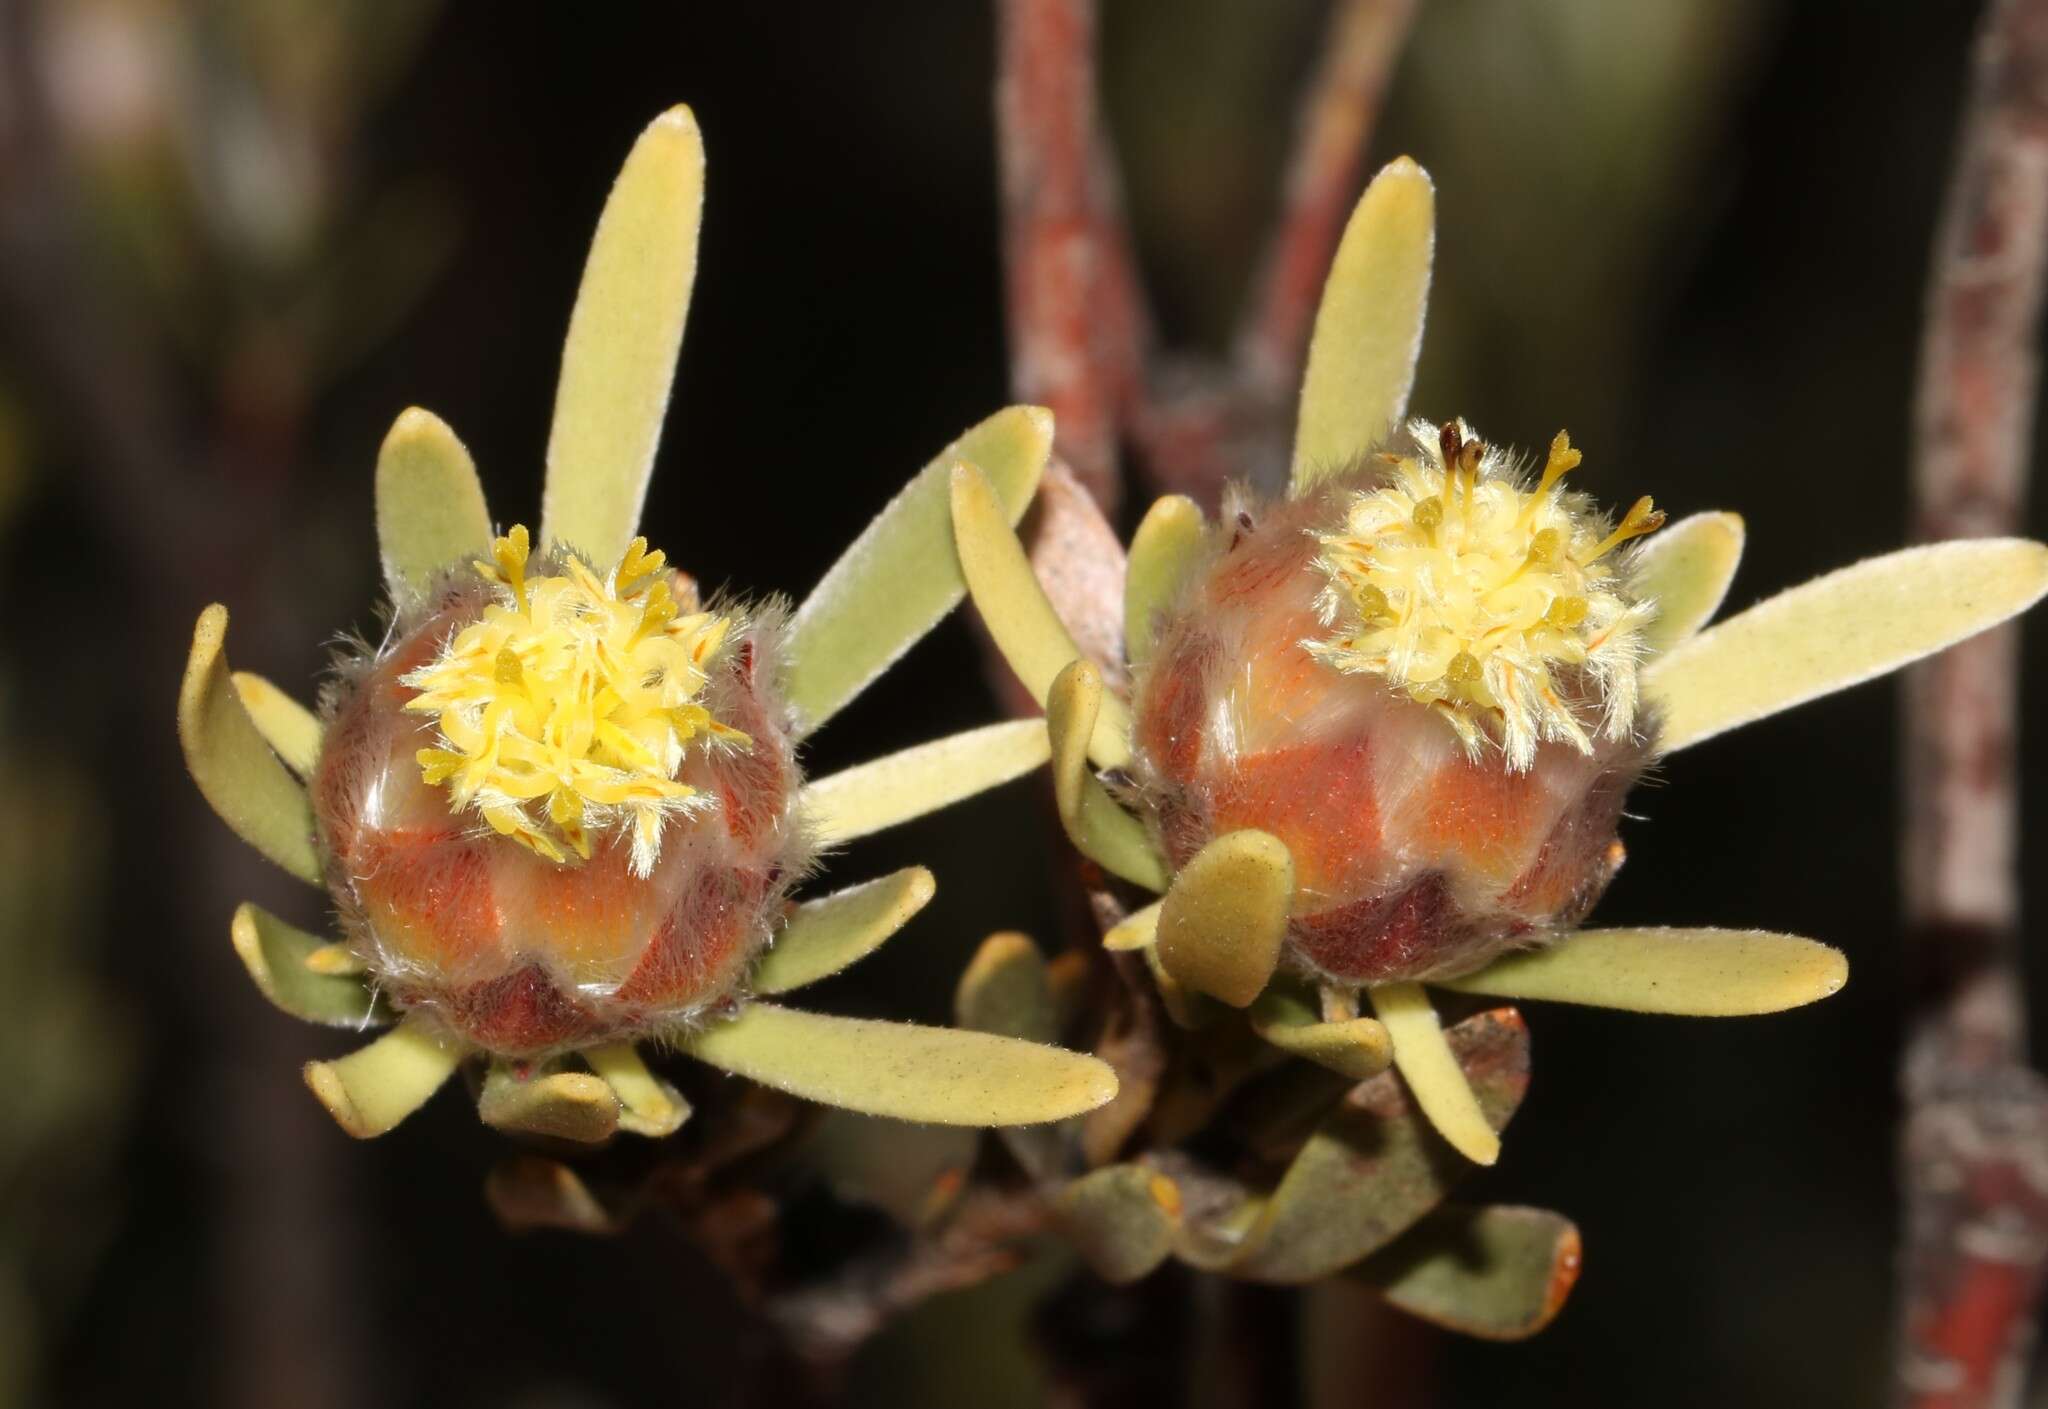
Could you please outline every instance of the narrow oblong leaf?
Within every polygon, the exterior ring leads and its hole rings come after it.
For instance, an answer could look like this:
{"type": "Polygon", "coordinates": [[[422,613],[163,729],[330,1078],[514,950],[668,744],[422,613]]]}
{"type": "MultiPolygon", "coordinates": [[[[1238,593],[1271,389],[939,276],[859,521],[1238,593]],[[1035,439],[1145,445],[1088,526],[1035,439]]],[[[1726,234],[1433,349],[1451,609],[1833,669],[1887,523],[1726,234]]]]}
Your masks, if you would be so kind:
{"type": "Polygon", "coordinates": [[[1848,963],[1841,951],[1799,936],[1751,930],[1646,928],[1579,931],[1550,948],[1509,955],[1476,973],[1437,985],[1459,991],[1501,997],[1558,1001],[1660,1014],[1724,1017],[1774,1013],[1814,1002],[1838,992],[1847,981],[1848,963]]]}
{"type": "Polygon", "coordinates": [[[1293,489],[1298,495],[1383,442],[1404,414],[1421,345],[1433,255],[1435,190],[1425,170],[1404,156],[1385,166],[1367,187],[1347,223],[1316,315],[1302,390],[1293,459],[1293,489]]]}
{"type": "Polygon", "coordinates": [[[567,332],[547,454],[541,521],[543,546],[571,546],[600,568],[617,562],[635,533],[662,427],[694,282],[703,197],[704,152],[691,109],[680,105],[662,114],[641,133],[620,171],[597,225],[567,332]]]}
{"type": "Polygon", "coordinates": [[[988,725],[907,749],[811,782],[803,788],[799,803],[814,832],[827,844],[855,839],[936,811],[1027,773],[1047,762],[1051,747],[1041,720],[1020,720],[988,725]]]}
{"type": "Polygon", "coordinates": [[[249,672],[233,671],[230,676],[237,695],[259,734],[291,771],[303,779],[310,775],[317,761],[324,728],[318,717],[266,678],[249,672]]]}
{"type": "Polygon", "coordinates": [[[1149,948],[1156,943],[1160,911],[1165,903],[1161,900],[1131,913],[1105,933],[1103,940],[1104,948],[1113,952],[1123,952],[1149,948]]]}
{"type": "Polygon", "coordinates": [[[661,1079],[649,1069],[632,1043],[619,1042],[588,1049],[579,1054],[610,1088],[619,1103],[618,1126],[629,1133],[661,1139],[678,1130],[691,1114],[691,1104],[669,1083],[661,1079]]]}
{"type": "Polygon", "coordinates": [[[1285,843],[1268,833],[1247,828],[1215,838],[1177,873],[1162,903],[1155,950],[1163,967],[1185,986],[1242,1009],[1258,997],[1275,971],[1285,938],[1294,889],[1294,865],[1285,843]]]}
{"type": "Polygon", "coordinates": [[[1171,603],[1194,559],[1199,555],[1207,530],[1202,510],[1187,496],[1168,495],[1156,501],[1139,524],[1129,549],[1124,602],[1126,655],[1133,667],[1143,664],[1151,654],[1158,614],[1171,603]]]}
{"type": "Polygon", "coordinates": [[[1648,664],[1641,679],[1645,696],[1660,712],[1659,747],[1670,753],[1741,725],[1878,676],[1950,646],[2021,612],[2048,594],[2048,546],[2020,539],[1954,540],[1906,549],[1855,564],[1774,596],[1684,642],[1648,664]]]}
{"type": "Polygon", "coordinates": [[[229,618],[225,607],[214,603],[199,616],[179,697],[178,729],[187,765],[206,800],[239,837],[286,871],[316,886],[322,883],[323,870],[315,843],[312,811],[305,791],[264,740],[233,686],[223,645],[229,618]]]}
{"type": "Polygon", "coordinates": [[[246,903],[236,909],[230,928],[232,946],[261,993],[278,1008],[301,1020],[335,1026],[359,1028],[390,1020],[390,1014],[359,975],[324,973],[314,965],[329,946],[325,940],[297,929],[257,906],[246,903]]]}
{"type": "Polygon", "coordinates": [[[348,1134],[361,1140],[387,1133],[426,1102],[445,1083],[466,1054],[465,1049],[409,1018],[368,1046],[335,1061],[306,1063],[303,1076],[315,1096],[348,1134]]]}
{"type": "Polygon", "coordinates": [[[1173,1181],[1157,1171],[1139,1164],[1118,1164],[1096,1170],[1066,1184],[1055,1198],[1055,1215],[1065,1238],[1102,1279],[1116,1286],[1135,1282],[1155,1270],[1173,1250],[1182,1203],[1180,1191],[1173,1181]]]}
{"type": "Polygon", "coordinates": [[[1519,1341],[1537,1334],[1555,1319],[1576,1283],[1583,1262],[1579,1229],[1564,1216],[1538,1207],[1441,1207],[1390,1246],[1354,1267],[1348,1275],[1378,1290],[1393,1307],[1461,1334],[1497,1341],[1519,1341]]]}
{"type": "Polygon", "coordinates": [[[1001,932],[986,937],[962,974],[955,992],[955,1020],[961,1028],[1042,1043],[1055,1042],[1059,1031],[1058,1015],[1053,1003],[1044,955],[1027,935],[1015,932],[1001,932]]]}
{"type": "Polygon", "coordinates": [[[401,605],[421,600],[437,574],[475,558],[488,558],[492,536],[490,517],[474,462],[464,446],[442,419],[418,407],[401,412],[381,446],[375,472],[376,523],[381,564],[387,588],[401,605]]]}
{"type": "Polygon", "coordinates": [[[937,1124],[980,1126],[1022,1125],[1062,1119],[1097,1108],[1115,1096],[1116,1078],[1109,1067],[1094,1057],[990,1034],[802,1012],[757,1002],[748,1004],[734,1018],[680,1038],[681,1046],[702,1061],[801,1098],[876,1116],[937,1124]]]}
{"type": "MultiPolygon", "coordinates": [[[[986,477],[972,466],[956,465],[951,475],[951,510],[960,565],[978,611],[1000,651],[1025,689],[1043,705],[1058,673],[1083,655],[1034,574],[1026,554],[986,477]]],[[[1118,768],[1130,762],[1130,717],[1127,705],[1113,696],[1103,700],[1087,753],[1100,768],[1118,768]]]]}
{"type": "Polygon", "coordinates": [[[1393,1042],[1383,1024],[1371,1018],[1357,1017],[1328,1022],[1297,993],[1283,985],[1272,985],[1260,996],[1248,1012],[1253,1029],[1267,1042],[1295,1056],[1312,1061],[1353,1080],[1364,1080],[1386,1070],[1393,1057],[1393,1042]]]}
{"type": "Polygon", "coordinates": [[[1435,1010],[1426,992],[1416,983],[1381,985],[1369,990],[1370,1001],[1393,1042],[1395,1064],[1408,1083],[1417,1104],[1440,1134],[1458,1151],[1479,1165],[1495,1164],[1501,1151],[1498,1135],[1446,1039],[1435,1010]]]}
{"type": "Polygon", "coordinates": [[[754,992],[773,995],[791,991],[840,971],[873,952],[919,912],[935,894],[935,880],[925,867],[909,867],[896,873],[795,906],[756,967],[752,984],[754,992]]]}
{"type": "Polygon", "coordinates": [[[1012,406],[978,424],[946,448],[899,492],[827,572],[793,615],[784,651],[784,694],[806,734],[824,724],[957,606],[967,591],[952,535],[949,474],[956,462],[972,463],[987,477],[1011,526],[1019,521],[1035,493],[1052,446],[1053,416],[1041,407],[1012,406]]]}
{"type": "Polygon", "coordinates": [[[603,1143],[617,1132],[621,1106],[619,1098],[602,1078],[586,1072],[560,1072],[522,1076],[502,1062],[491,1065],[478,1101],[478,1113],[484,1123],[502,1131],[590,1145],[603,1143]]]}
{"type": "MultiPolygon", "coordinates": [[[[1257,1205],[1243,1235],[1204,1262],[1254,1280],[1299,1284],[1330,1275],[1389,1244],[1442,1202],[1452,1186],[1472,1169],[1441,1142],[1393,1072],[1359,1083],[1302,1147],[1273,1193],[1257,1205]]],[[[1529,1058],[1526,1026],[1510,1008],[1476,1015],[1454,1026],[1447,1035],[1450,1047],[1493,1129],[1503,1129],[1528,1088],[1529,1058]]]]}
{"type": "Polygon", "coordinates": [[[556,1160],[524,1154],[498,1163],[485,1178],[485,1199],[502,1224],[512,1230],[556,1229],[590,1235],[609,1235],[619,1231],[621,1223],[574,1170],[556,1160]]]}
{"type": "Polygon", "coordinates": [[[1064,829],[1075,848],[1113,874],[1154,891],[1164,890],[1170,880],[1166,865],[1140,821],[1118,804],[1095,777],[1086,755],[1104,696],[1100,673],[1091,661],[1074,659],[1055,677],[1045,701],[1057,811],[1064,829]]]}
{"type": "Polygon", "coordinates": [[[1741,516],[1726,511],[1694,514],[1669,525],[1641,543],[1628,575],[1635,597],[1656,601],[1656,615],[1642,633],[1642,645],[1652,653],[1665,651],[1696,634],[1709,621],[1725,599],[1740,562],[1747,534],[1741,516]]]}

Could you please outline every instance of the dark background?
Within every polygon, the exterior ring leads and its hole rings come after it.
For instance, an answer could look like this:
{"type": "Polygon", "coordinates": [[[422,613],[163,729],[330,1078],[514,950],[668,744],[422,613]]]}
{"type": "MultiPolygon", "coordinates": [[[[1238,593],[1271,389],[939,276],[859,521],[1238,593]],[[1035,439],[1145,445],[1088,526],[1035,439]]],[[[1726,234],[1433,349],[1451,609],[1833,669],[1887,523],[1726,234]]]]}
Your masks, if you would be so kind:
{"type": "MultiPolygon", "coordinates": [[[[443,414],[474,450],[499,519],[533,514],[561,333],[602,196],[638,128],[676,100],[696,108],[711,162],[697,292],[646,524],[656,543],[707,584],[800,594],[912,469],[1007,398],[993,162],[991,16],[978,4],[632,7],[10,0],[0,98],[5,319],[0,324],[0,765],[5,767],[0,1053],[24,1091],[0,1097],[6,1208],[0,1230],[0,1402],[587,1406],[727,1403],[754,1344],[745,1318],[694,1252],[656,1223],[617,1243],[501,1233],[477,1193],[500,1143],[451,1092],[385,1140],[356,1147],[305,1097],[297,1066],[350,1045],[267,1009],[227,948],[227,916],[247,896],[311,926],[319,905],[236,846],[181,773],[171,711],[191,618],[215,597],[232,607],[236,662],[310,696],[335,632],[374,620],[370,465],[392,416],[415,402],[443,414]]],[[[1440,187],[1436,297],[1414,405],[1528,446],[1568,426],[1603,500],[1743,511],[1751,547],[1731,608],[1903,539],[1910,402],[1924,279],[1976,7],[1749,0],[1426,0],[1372,153],[1421,159],[1440,187]]],[[[1537,1079],[1500,1162],[1466,1192],[1563,1209],[1586,1234],[1586,1275],[1557,1326],[1527,1346],[1443,1343],[1425,1403],[1877,1405],[1887,1392],[1899,1018],[1896,691],[1875,685],[1681,754],[1635,799],[1628,866],[1599,912],[1603,922],[1752,925],[1820,936],[1851,956],[1849,989],[1814,1010],[1725,1024],[1537,1009],[1537,1079]]],[[[1160,322],[1178,346],[1222,348],[1267,224],[1321,5],[1108,3],[1104,92],[1160,322]]],[[[1043,815],[1023,785],[854,848],[840,875],[931,864],[942,892],[908,934],[817,999],[831,1009],[942,1020],[958,967],[989,928],[1058,933],[1043,815]]],[[[937,1307],[877,1348],[855,1383],[881,1403],[1037,1402],[989,1300],[937,1307]]],[[[823,735],[808,760],[821,773],[992,714],[968,630],[950,622],[823,735]]]]}

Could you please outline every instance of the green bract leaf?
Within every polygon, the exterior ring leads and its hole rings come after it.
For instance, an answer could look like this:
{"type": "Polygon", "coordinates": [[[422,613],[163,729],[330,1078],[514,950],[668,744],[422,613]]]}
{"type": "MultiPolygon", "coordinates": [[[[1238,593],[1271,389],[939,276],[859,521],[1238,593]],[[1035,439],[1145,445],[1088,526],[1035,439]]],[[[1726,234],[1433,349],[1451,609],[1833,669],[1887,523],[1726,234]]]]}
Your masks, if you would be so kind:
{"type": "MultiPolygon", "coordinates": [[[[1260,1205],[1242,1240],[1220,1263],[1235,1274],[1258,1280],[1298,1284],[1330,1275],[1391,1242],[1441,1202],[1451,1186],[1471,1168],[1444,1147],[1391,1072],[1358,1085],[1301,1149],[1273,1194],[1260,1205]]],[[[1503,1128],[1522,1098],[1528,1083],[1528,1034],[1517,1014],[1505,1009],[1472,1017],[1450,1029],[1449,1045],[1494,1129],[1503,1128]]]]}
{"type": "Polygon", "coordinates": [[[1150,1274],[1170,1254],[1177,1233],[1181,1199],[1177,1186],[1161,1173],[1141,1165],[1123,1164],[1104,1167],[1067,1184],[1056,1197],[1055,1207],[1062,1233],[1102,1279],[1113,1284],[1128,1284],[1150,1274]]]}
{"type": "Polygon", "coordinates": [[[198,621],[179,698],[178,729],[187,765],[206,800],[242,839],[288,872],[316,886],[322,883],[323,870],[314,841],[314,824],[307,794],[264,740],[232,684],[223,647],[229,614],[217,603],[205,609],[198,621]]]}
{"type": "Polygon", "coordinates": [[[585,1050],[581,1056],[612,1090],[619,1104],[618,1125],[629,1133],[659,1139],[675,1132],[690,1117],[691,1105],[675,1088],[652,1073],[630,1042],[619,1042],[585,1050]]]}
{"type": "Polygon", "coordinates": [[[971,462],[990,480],[1009,524],[1018,523],[1036,490],[1053,441],[1053,415],[1042,408],[1018,406],[996,413],[947,447],[886,506],[824,576],[793,617],[785,650],[784,694],[807,734],[823,724],[958,605],[967,590],[953,541],[949,479],[954,463],[971,462]]]}
{"type": "Polygon", "coordinates": [[[1129,547],[1124,603],[1126,656],[1134,667],[1150,658],[1158,614],[1170,604],[1204,541],[1206,525],[1200,508],[1186,496],[1172,495],[1156,500],[1140,524],[1129,547]]]}
{"type": "Polygon", "coordinates": [[[301,778],[308,777],[316,764],[324,729],[318,717],[265,678],[249,672],[235,671],[230,676],[237,695],[261,737],[288,767],[301,778]]]}
{"type": "Polygon", "coordinates": [[[748,1004],[733,1018],[682,1038],[683,1047],[701,1060],[801,1098],[877,1116],[937,1124],[996,1126],[1059,1120],[1094,1109],[1114,1097],[1117,1082],[1109,1067],[1094,1057],[987,1034],[800,1012],[758,1002],[748,1004]]]}
{"type": "Polygon", "coordinates": [[[1581,1240],[1577,1227],[1562,1215],[1538,1208],[1495,1206],[1479,1208],[1447,1207],[1437,1210],[1394,1244],[1355,1267],[1349,1275],[1379,1290],[1389,1303],[1410,1314],[1465,1335],[1500,1341],[1524,1340],[1546,1328],[1562,1308],[1576,1282],[1581,1266],[1581,1240]]]}
{"type": "Polygon", "coordinates": [[[231,923],[231,943],[260,991],[278,1008],[302,1020],[336,1026],[359,1027],[389,1021],[390,1014],[359,976],[323,973],[314,966],[329,947],[325,941],[295,928],[251,903],[238,906],[231,923]]]}
{"type": "Polygon", "coordinates": [[[621,1224],[574,1171],[558,1161],[535,1156],[519,1156],[501,1162],[492,1169],[485,1182],[485,1198],[504,1226],[517,1231],[547,1228],[592,1235],[616,1234],[621,1224]]]}
{"type": "Polygon", "coordinates": [[[1133,912],[1104,934],[1103,947],[1113,952],[1119,952],[1151,948],[1156,943],[1159,918],[1164,902],[1160,901],[1133,912]]]}
{"type": "Polygon", "coordinates": [[[417,602],[429,589],[437,573],[474,559],[489,559],[492,538],[491,521],[472,457],[450,428],[430,412],[413,407],[400,414],[381,446],[375,474],[376,519],[381,563],[387,587],[399,604],[417,602]]]}
{"type": "Polygon", "coordinates": [[[1090,769],[1087,752],[1104,697],[1100,673],[1090,661],[1075,658],[1055,677],[1045,700],[1057,810],[1065,832],[1078,850],[1113,874],[1155,891],[1164,890],[1170,878],[1164,860],[1154,847],[1142,823],[1109,795],[1090,769]]]}
{"type": "Polygon", "coordinates": [[[388,1132],[427,1101],[447,1080],[465,1055],[464,1049],[434,1033],[415,1020],[407,1019],[370,1045],[336,1061],[306,1063],[303,1074],[310,1089],[347,1133],[357,1138],[371,1138],[388,1132]]]}
{"type": "Polygon", "coordinates": [[[1241,1008],[1253,1002],[1272,977],[1284,942],[1294,889],[1294,865],[1285,844],[1268,833],[1247,829],[1214,838],[1174,876],[1160,911],[1156,951],[1163,967],[1187,987],[1241,1008]]]}
{"type": "Polygon", "coordinates": [[[1433,252],[1435,192],[1423,168],[1403,156],[1383,168],[1364,192],[1348,223],[1327,280],[1314,325],[1301,398],[1293,464],[1293,492],[1303,493],[1324,476],[1351,465],[1385,439],[1404,413],[1421,344],[1433,252]]]}
{"type": "Polygon", "coordinates": [[[1438,985],[1464,992],[1512,998],[1560,1001],[1654,1013],[1699,1016],[1742,1016],[1782,1011],[1830,997],[1847,982],[1846,956],[1824,944],[1792,935],[1746,930],[1650,928],[1580,931],[1545,949],[1510,955],[1476,973],[1438,985]]]}
{"type": "Polygon", "coordinates": [[[1371,1018],[1360,1017],[1324,1022],[1320,1013],[1290,986],[1274,984],[1258,997],[1249,1014],[1252,1025],[1263,1039],[1291,1054],[1316,1063],[1353,1080],[1364,1080],[1385,1070],[1393,1058],[1393,1043],[1384,1025],[1371,1018]]]}
{"type": "Polygon", "coordinates": [[[1003,931],[985,939],[962,974],[955,993],[955,1019],[961,1028],[1047,1044],[1058,1039],[1059,1025],[1049,985],[1044,955],[1027,935],[1003,931]]]}
{"type": "Polygon", "coordinates": [[[589,1145],[599,1144],[611,1138],[618,1128],[621,1104],[613,1090],[601,1077],[585,1072],[559,1072],[521,1076],[501,1062],[491,1064],[478,1103],[478,1113],[484,1123],[503,1131],[589,1145]]]}
{"type": "Polygon", "coordinates": [[[753,990],[766,995],[787,992],[836,973],[876,950],[929,902],[936,890],[932,874],[924,867],[910,867],[891,875],[798,905],[788,916],[770,948],[759,960],[753,979],[753,990]]]}
{"type": "Polygon", "coordinates": [[[1500,1148],[1498,1136],[1445,1038],[1435,1010],[1424,990],[1414,982],[1378,986],[1369,991],[1371,1002],[1394,1043],[1394,1061],[1408,1083],[1417,1104],[1452,1147],[1476,1163],[1489,1166],[1497,1161],[1500,1148]]]}
{"type": "Polygon", "coordinates": [[[1724,512],[1695,514],[1670,525],[1641,543],[1630,576],[1634,596],[1657,602],[1656,616],[1642,633],[1642,643],[1649,652],[1663,652],[1696,634],[1720,607],[1738,568],[1745,541],[1745,527],[1740,515],[1724,512]]]}
{"type": "Polygon", "coordinates": [[[695,274],[704,183],[704,154],[696,122],[689,108],[678,105],[646,127],[626,159],[598,223],[567,332],[548,452],[541,521],[543,547],[570,545],[601,568],[619,561],[638,523],[672,383],[695,274]]]}
{"type": "Polygon", "coordinates": [[[1644,695],[1660,712],[1659,746],[1669,752],[1890,671],[1945,648],[2021,612],[2048,593],[2048,546],[2015,538],[1949,541],[1908,549],[1858,563],[1779,594],[1701,633],[1648,663],[1642,677],[1644,695]]]}
{"type": "Polygon", "coordinates": [[[801,793],[800,806],[820,840],[828,844],[848,841],[923,816],[1020,776],[1045,763],[1051,754],[1046,731],[1040,720],[1022,720],[989,725],[903,750],[809,783],[801,793]]]}
{"type": "MultiPolygon", "coordinates": [[[[1083,655],[1035,577],[1024,550],[985,476],[969,465],[955,466],[951,478],[952,515],[960,564],[975,604],[997,645],[1024,687],[1043,705],[1056,675],[1083,655]]],[[[1127,705],[1111,696],[1103,701],[1087,753],[1102,769],[1121,767],[1130,761],[1130,717],[1127,705]]]]}

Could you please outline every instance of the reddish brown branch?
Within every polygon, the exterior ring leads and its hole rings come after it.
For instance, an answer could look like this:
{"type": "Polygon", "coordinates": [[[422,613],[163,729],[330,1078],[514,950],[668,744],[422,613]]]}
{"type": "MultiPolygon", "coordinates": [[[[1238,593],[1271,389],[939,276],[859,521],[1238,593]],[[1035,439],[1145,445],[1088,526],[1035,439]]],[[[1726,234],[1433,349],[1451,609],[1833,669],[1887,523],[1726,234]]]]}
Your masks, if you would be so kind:
{"type": "MultiPolygon", "coordinates": [[[[2010,626],[1973,640],[1912,672],[1906,693],[1907,783],[1903,858],[1909,963],[1918,981],[1903,1069],[1907,1113],[1902,1152],[1906,1224],[1900,1307],[1898,1398],[1915,1409],[1972,1409],[2018,1403],[2048,1251],[2048,1086],[2028,1065],[2019,954],[2016,836],[2017,640],[2010,626]]],[[[1993,0],[1982,26],[1948,201],[1935,253],[1916,419],[1917,528],[1925,539],[2015,533],[2022,522],[2037,375],[2034,353],[2048,252],[2048,0],[1993,0]]]]}
{"type": "Polygon", "coordinates": [[[1238,379],[1248,388],[1278,397],[1291,392],[1300,377],[1312,320],[1339,237],[1359,189],[1363,159],[1393,68],[1415,16],[1415,0],[1339,0],[1330,18],[1320,66],[1305,96],[1284,189],[1282,211],[1263,260],[1236,350],[1238,379]]]}
{"type": "Polygon", "coordinates": [[[1057,417],[1059,451],[1105,510],[1114,513],[1120,492],[1117,464],[1119,425],[1139,386],[1146,318],[1136,283],[1112,164],[1097,113],[1094,0],[1000,0],[997,104],[1013,389],[1025,400],[1050,407],[1057,417]]]}

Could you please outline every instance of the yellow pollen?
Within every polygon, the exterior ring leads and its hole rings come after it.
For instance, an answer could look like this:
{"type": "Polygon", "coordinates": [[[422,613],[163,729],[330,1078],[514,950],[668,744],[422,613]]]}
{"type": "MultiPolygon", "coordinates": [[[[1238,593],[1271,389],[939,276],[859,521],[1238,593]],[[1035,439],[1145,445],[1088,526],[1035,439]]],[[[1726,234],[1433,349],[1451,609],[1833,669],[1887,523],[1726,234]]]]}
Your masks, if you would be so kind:
{"type": "Polygon", "coordinates": [[[472,810],[491,829],[558,863],[592,855],[594,833],[630,830],[633,872],[648,876],[658,859],[665,819],[703,803],[696,791],[674,777],[692,740],[745,747],[749,736],[718,722],[700,701],[709,679],[706,668],[731,627],[729,618],[706,612],[682,613],[663,570],[664,556],[636,538],[607,581],[575,557],[563,557],[558,570],[529,577],[530,538],[522,525],[494,542],[492,560],[473,565],[499,592],[480,619],[458,632],[431,663],[402,677],[419,694],[404,707],[437,718],[440,739],[416,755],[426,784],[447,787],[451,811],[472,810]]]}
{"type": "Polygon", "coordinates": [[[1634,600],[1611,552],[1664,522],[1647,497],[1639,501],[1613,531],[1578,496],[1558,492],[1559,481],[1582,460],[1563,432],[1552,442],[1540,480],[1529,488],[1508,458],[1457,421],[1441,427],[1418,421],[1408,429],[1413,452],[1388,458],[1381,485],[1355,497],[1339,530],[1319,535],[1319,566],[1329,580],[1318,605],[1333,634],[1303,643],[1314,655],[1343,672],[1380,675],[1393,688],[1438,711],[1475,755],[1490,739],[1516,771],[1532,766],[1539,743],[1551,739],[1591,753],[1594,734],[1625,738],[1636,716],[1639,639],[1651,608],[1634,600]]]}

